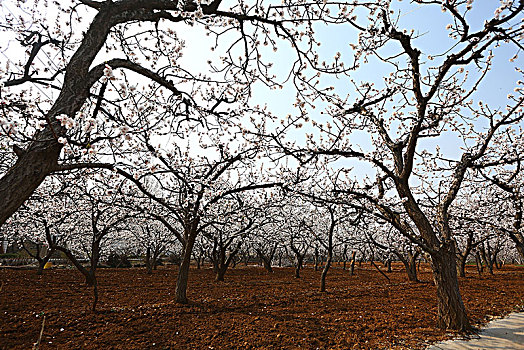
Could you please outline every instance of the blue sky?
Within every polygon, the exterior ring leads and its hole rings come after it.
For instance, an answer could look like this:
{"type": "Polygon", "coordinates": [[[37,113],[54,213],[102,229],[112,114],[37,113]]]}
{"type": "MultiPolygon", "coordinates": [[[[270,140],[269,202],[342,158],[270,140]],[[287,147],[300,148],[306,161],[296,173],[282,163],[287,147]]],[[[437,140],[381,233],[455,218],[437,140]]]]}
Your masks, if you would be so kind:
{"type": "MultiPolygon", "coordinates": [[[[453,21],[450,12],[442,12],[439,5],[424,6],[404,0],[405,1],[393,1],[394,16],[400,15],[397,29],[413,29],[421,36],[412,43],[423,52],[422,60],[426,62],[421,68],[424,73],[429,66],[437,66],[446,56],[446,52],[456,41],[450,38],[445,27],[453,21]],[[427,55],[436,57],[432,60],[428,60],[427,55]]],[[[507,102],[507,94],[513,92],[517,80],[522,79],[521,75],[515,71],[515,67],[524,67],[524,60],[521,54],[513,63],[508,60],[517,53],[516,46],[509,44],[505,44],[494,50],[493,68],[481,84],[478,92],[474,94],[475,105],[480,100],[491,105],[493,109],[504,108],[507,102]]],[[[347,26],[338,26],[318,24],[316,35],[322,43],[319,52],[328,61],[338,52],[342,53],[342,58],[351,57],[353,52],[349,46],[350,42],[356,43],[357,31],[347,26]]],[[[291,105],[295,97],[294,87],[288,82],[284,89],[276,92],[261,88],[255,94],[254,101],[267,104],[274,113],[281,116],[298,113],[291,105]]],[[[485,20],[492,18],[495,10],[500,2],[493,0],[476,0],[467,15],[472,31],[482,28],[485,20]]],[[[371,81],[380,86],[384,76],[389,74],[391,67],[370,58],[370,62],[350,75],[356,81],[371,81]]],[[[418,148],[432,150],[438,144],[444,155],[451,158],[460,158],[460,143],[456,135],[448,134],[438,138],[422,141],[418,148]]],[[[290,63],[295,56],[289,46],[284,45],[284,48],[279,47],[279,52],[273,56],[277,61],[277,71],[282,76],[286,75],[290,63]]],[[[325,85],[334,85],[340,95],[352,91],[347,77],[338,78],[330,77],[322,80],[325,85]]],[[[352,137],[353,142],[365,148],[369,147],[369,138],[356,135],[352,137]]],[[[373,172],[370,167],[360,164],[356,174],[360,178],[373,172]]],[[[311,117],[321,121],[326,117],[321,116],[322,104],[318,104],[316,110],[310,110],[311,117]]],[[[300,144],[304,139],[304,133],[312,130],[305,128],[291,134],[300,144]]],[[[465,67],[471,78],[481,75],[474,64],[465,67]]],[[[520,25],[523,16],[518,16],[511,22],[520,25]]],[[[365,26],[365,17],[358,19],[358,23],[365,26]]],[[[388,51],[393,52],[397,49],[391,46],[381,53],[388,51]]],[[[405,55],[399,58],[399,62],[405,62],[405,55]]]]}

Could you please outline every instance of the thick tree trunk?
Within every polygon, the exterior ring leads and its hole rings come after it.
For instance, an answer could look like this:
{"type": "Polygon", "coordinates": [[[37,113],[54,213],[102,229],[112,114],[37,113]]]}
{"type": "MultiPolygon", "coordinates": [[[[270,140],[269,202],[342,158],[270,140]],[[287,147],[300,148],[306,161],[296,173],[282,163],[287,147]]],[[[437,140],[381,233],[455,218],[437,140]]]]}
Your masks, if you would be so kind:
{"type": "Polygon", "coordinates": [[[175,300],[177,303],[186,304],[188,303],[187,295],[187,289],[188,281],[192,250],[196,239],[196,234],[191,233],[188,238],[184,247],[183,256],[178,273],[175,294],[175,300]]]}
{"type": "Polygon", "coordinates": [[[7,219],[23,204],[49,174],[57,170],[57,163],[63,145],[57,141],[57,136],[63,136],[65,130],[55,118],[58,114],[66,114],[71,117],[80,109],[89,95],[90,88],[93,83],[93,77],[89,77],[88,73],[94,59],[98,54],[104,43],[111,28],[117,22],[112,16],[122,14],[107,6],[107,10],[99,11],[93,20],[80,45],[69,61],[65,73],[63,85],[60,94],[47,114],[53,125],[52,129],[48,126],[43,130],[36,133],[33,142],[24,150],[17,150],[18,160],[0,180],[0,228],[7,219]]]}
{"type": "Polygon", "coordinates": [[[434,280],[437,290],[438,312],[438,320],[437,327],[444,329],[451,329],[461,331],[465,331],[471,329],[463,302],[460,294],[459,289],[456,265],[456,258],[454,250],[451,245],[442,246],[439,251],[431,255],[431,262],[434,280]]]}
{"type": "Polygon", "coordinates": [[[41,138],[48,137],[47,141],[30,146],[27,151],[23,151],[18,155],[18,159],[15,164],[0,180],[0,213],[0,227],[4,224],[7,219],[19,208],[26,199],[28,199],[45,178],[49,174],[56,169],[58,159],[62,146],[53,136],[50,131],[46,133],[42,132],[41,138]]]}
{"type": "Polygon", "coordinates": [[[224,265],[217,269],[215,279],[215,281],[219,282],[223,282],[224,280],[227,269],[227,266],[224,265]]]}
{"type": "Polygon", "coordinates": [[[265,269],[266,269],[268,273],[272,273],[274,272],[271,265],[271,260],[267,258],[263,257],[262,258],[263,264],[265,269]]]}
{"type": "Polygon", "coordinates": [[[522,242],[521,242],[517,239],[518,240],[514,240],[516,248],[518,252],[522,259],[523,261],[524,259],[524,238],[522,242]]]}
{"type": "Polygon", "coordinates": [[[406,266],[406,271],[408,278],[409,281],[412,282],[419,282],[417,274],[416,265],[417,264],[412,264],[414,265],[410,265],[406,266]]]}
{"type": "Polygon", "coordinates": [[[411,255],[409,256],[409,260],[404,258],[405,259],[401,259],[404,265],[408,279],[408,281],[413,282],[419,282],[417,274],[417,260],[418,254],[414,254],[416,255],[411,255]]]}
{"type": "Polygon", "coordinates": [[[44,270],[45,263],[41,262],[39,262],[39,266],[38,267],[37,272],[36,274],[40,276],[41,275],[43,274],[43,270],[44,270]]]}

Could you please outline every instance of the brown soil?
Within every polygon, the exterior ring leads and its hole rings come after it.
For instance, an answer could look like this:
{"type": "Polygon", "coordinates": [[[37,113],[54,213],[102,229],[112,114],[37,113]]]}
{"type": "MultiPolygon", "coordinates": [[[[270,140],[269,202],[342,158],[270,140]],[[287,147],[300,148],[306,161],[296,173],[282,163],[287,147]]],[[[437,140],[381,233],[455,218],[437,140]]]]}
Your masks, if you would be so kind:
{"type": "MultiPolygon", "coordinates": [[[[0,349],[30,349],[38,338],[44,314],[46,318],[40,349],[321,349],[423,349],[428,343],[447,338],[451,335],[435,328],[436,318],[435,290],[427,267],[422,268],[421,283],[408,283],[400,266],[394,266],[390,283],[368,264],[351,276],[340,268],[332,268],[328,274],[326,294],[318,292],[320,272],[307,267],[301,279],[294,279],[292,268],[276,268],[274,274],[268,274],[260,267],[239,267],[229,270],[225,282],[217,283],[210,269],[192,270],[190,275],[189,306],[172,303],[176,274],[175,268],[161,269],[148,276],[143,269],[100,269],[99,276],[100,301],[97,314],[89,311],[92,298],[91,290],[85,285],[79,273],[69,269],[46,270],[43,276],[36,276],[34,270],[0,269],[0,335],[0,349]]],[[[471,271],[468,278],[461,280],[461,291],[470,316],[475,323],[485,323],[491,316],[508,313],[524,303],[524,267],[506,266],[493,276],[483,275],[481,279],[471,271]]]]}

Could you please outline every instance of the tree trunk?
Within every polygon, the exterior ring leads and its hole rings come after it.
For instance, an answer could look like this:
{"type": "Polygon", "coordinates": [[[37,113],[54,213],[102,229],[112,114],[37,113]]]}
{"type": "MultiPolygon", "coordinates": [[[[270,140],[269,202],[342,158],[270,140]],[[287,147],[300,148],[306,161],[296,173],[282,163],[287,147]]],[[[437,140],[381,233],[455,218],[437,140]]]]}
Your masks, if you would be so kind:
{"type": "Polygon", "coordinates": [[[188,236],[188,238],[184,247],[183,256],[178,273],[175,294],[175,301],[178,303],[185,304],[189,303],[186,294],[187,294],[187,290],[189,271],[191,259],[192,250],[195,242],[196,237],[195,233],[191,232],[188,236]]]}
{"type": "Polygon", "coordinates": [[[522,259],[523,261],[524,259],[524,239],[521,243],[518,239],[514,240],[515,244],[515,246],[518,252],[522,259]]]}
{"type": "Polygon", "coordinates": [[[35,274],[39,275],[39,276],[43,274],[43,271],[45,264],[43,261],[39,261],[39,265],[38,266],[37,273],[35,274]]]}
{"type": "Polygon", "coordinates": [[[318,271],[319,261],[319,253],[317,248],[315,248],[314,259],[314,267],[315,271],[318,271]]]}
{"type": "Polygon", "coordinates": [[[39,263],[39,265],[37,271],[37,275],[42,275],[45,266],[50,259],[52,254],[53,254],[54,250],[50,251],[52,252],[48,252],[44,258],[40,259],[38,259],[39,263]]]}
{"type": "Polygon", "coordinates": [[[481,260],[479,252],[477,251],[475,255],[475,259],[477,270],[480,277],[482,275],[483,269],[482,260],[481,260]]]}
{"type": "Polygon", "coordinates": [[[98,292],[98,288],[96,279],[95,278],[92,287],[93,285],[93,291],[94,297],[92,307],[92,311],[95,312],[96,312],[96,307],[98,302],[99,296],[98,292]]]}
{"type": "Polygon", "coordinates": [[[417,268],[416,263],[412,264],[408,264],[406,267],[406,271],[408,278],[409,281],[412,282],[419,282],[417,274],[417,268]]]}
{"type": "Polygon", "coordinates": [[[459,290],[456,263],[456,256],[452,245],[448,245],[442,246],[440,250],[431,255],[431,263],[435,285],[437,290],[438,312],[438,318],[437,327],[444,329],[451,329],[461,331],[465,331],[471,328],[459,290]]]}
{"type": "Polygon", "coordinates": [[[350,276],[352,276],[354,275],[354,271],[356,259],[356,253],[354,250],[352,253],[350,268],[349,272],[350,276]]]}
{"type": "Polygon", "coordinates": [[[154,253],[153,255],[152,264],[153,270],[155,270],[155,272],[158,268],[158,258],[159,258],[157,254],[154,253]]]}
{"type": "Polygon", "coordinates": [[[110,11],[99,11],[93,20],[80,45],[67,65],[62,88],[59,95],[46,115],[51,121],[52,127],[48,126],[43,130],[36,133],[30,145],[24,150],[16,151],[18,158],[16,162],[0,180],[0,227],[31,195],[42,182],[46,176],[57,170],[57,164],[63,145],[58,142],[57,137],[65,134],[65,128],[54,118],[61,113],[73,117],[82,106],[89,95],[91,85],[89,73],[89,69],[104,43],[111,28],[115,24],[114,13],[110,11]]]}
{"type": "Polygon", "coordinates": [[[388,269],[385,271],[389,273],[392,272],[392,263],[390,258],[389,257],[386,261],[386,268],[388,269]]]}
{"type": "Polygon", "coordinates": [[[419,282],[417,274],[417,260],[418,254],[416,253],[414,254],[410,254],[410,256],[406,259],[407,258],[402,258],[401,260],[404,265],[408,279],[408,281],[413,282],[419,282]]]}
{"type": "Polygon", "coordinates": [[[464,277],[466,276],[465,269],[466,261],[466,257],[462,255],[458,255],[457,258],[458,262],[457,267],[458,273],[460,277],[464,277]]]}
{"type": "Polygon", "coordinates": [[[227,266],[224,265],[219,268],[218,268],[216,272],[215,281],[219,282],[223,282],[224,280],[225,274],[227,270],[227,266]]]}
{"type": "Polygon", "coordinates": [[[152,274],[153,270],[152,272],[151,255],[151,250],[149,246],[146,251],[146,259],[145,257],[146,269],[148,274],[152,274]]]}
{"type": "Polygon", "coordinates": [[[263,264],[265,269],[266,269],[268,273],[272,273],[274,272],[271,265],[271,260],[265,257],[262,257],[263,264]]]}
{"type": "Polygon", "coordinates": [[[62,146],[54,137],[51,132],[47,130],[40,132],[42,140],[38,141],[31,145],[28,150],[20,154],[16,162],[0,180],[0,199],[0,228],[5,222],[36,189],[40,185],[47,175],[51,173],[56,167],[57,162],[62,146]],[[44,139],[48,141],[41,141],[44,139]]]}
{"type": "Polygon", "coordinates": [[[322,271],[321,275],[320,292],[325,292],[326,290],[326,279],[328,271],[331,265],[332,258],[331,254],[328,254],[328,256],[326,262],[322,271]]]}
{"type": "Polygon", "coordinates": [[[300,278],[300,271],[302,267],[303,263],[303,256],[300,256],[298,253],[296,256],[295,277],[296,278],[300,278]]]}

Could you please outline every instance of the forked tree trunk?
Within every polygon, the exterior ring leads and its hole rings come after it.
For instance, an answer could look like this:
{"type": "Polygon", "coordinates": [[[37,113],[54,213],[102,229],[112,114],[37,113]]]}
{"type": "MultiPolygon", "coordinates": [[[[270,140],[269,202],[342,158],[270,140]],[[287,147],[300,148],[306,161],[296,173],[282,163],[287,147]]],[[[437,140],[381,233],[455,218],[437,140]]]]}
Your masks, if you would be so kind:
{"type": "Polygon", "coordinates": [[[488,249],[485,248],[484,244],[480,244],[480,252],[482,260],[488,269],[489,273],[492,275],[494,274],[493,269],[493,261],[492,257],[491,250],[488,243],[488,249]]]}
{"type": "Polygon", "coordinates": [[[457,275],[455,251],[451,245],[445,245],[438,251],[431,255],[431,263],[435,285],[437,290],[438,314],[438,318],[437,327],[444,329],[451,329],[461,331],[469,330],[471,327],[468,320],[465,308],[459,290],[458,279],[457,275]]]}
{"type": "Polygon", "coordinates": [[[390,258],[388,258],[385,263],[386,268],[388,269],[385,271],[389,273],[392,272],[392,263],[390,258]]]}
{"type": "Polygon", "coordinates": [[[416,254],[410,254],[407,259],[403,257],[400,259],[404,265],[406,273],[410,282],[419,282],[417,274],[417,260],[419,253],[414,253],[416,254]]]}
{"type": "Polygon", "coordinates": [[[51,252],[44,257],[40,259],[38,259],[39,263],[39,265],[37,271],[37,275],[42,275],[46,264],[48,263],[54,251],[53,249],[52,252],[51,252]]]}
{"type": "Polygon", "coordinates": [[[38,263],[37,275],[42,275],[45,266],[49,261],[51,257],[54,252],[54,249],[50,249],[43,258],[39,257],[40,256],[37,257],[38,263]]]}
{"type": "Polygon", "coordinates": [[[229,256],[226,259],[226,253],[225,248],[221,248],[220,250],[220,254],[218,262],[214,262],[215,281],[219,282],[223,282],[224,280],[225,275],[228,269],[232,262],[234,262],[236,255],[239,251],[237,250],[230,252],[229,256]]]}
{"type": "Polygon", "coordinates": [[[502,267],[502,261],[501,263],[500,259],[495,259],[494,261],[494,265],[496,269],[500,270],[502,267]]]}
{"type": "Polygon", "coordinates": [[[188,238],[184,247],[183,256],[178,273],[176,286],[175,293],[175,300],[177,303],[186,304],[188,303],[187,295],[187,291],[189,272],[192,251],[196,238],[196,234],[192,233],[188,235],[188,238]]]}

